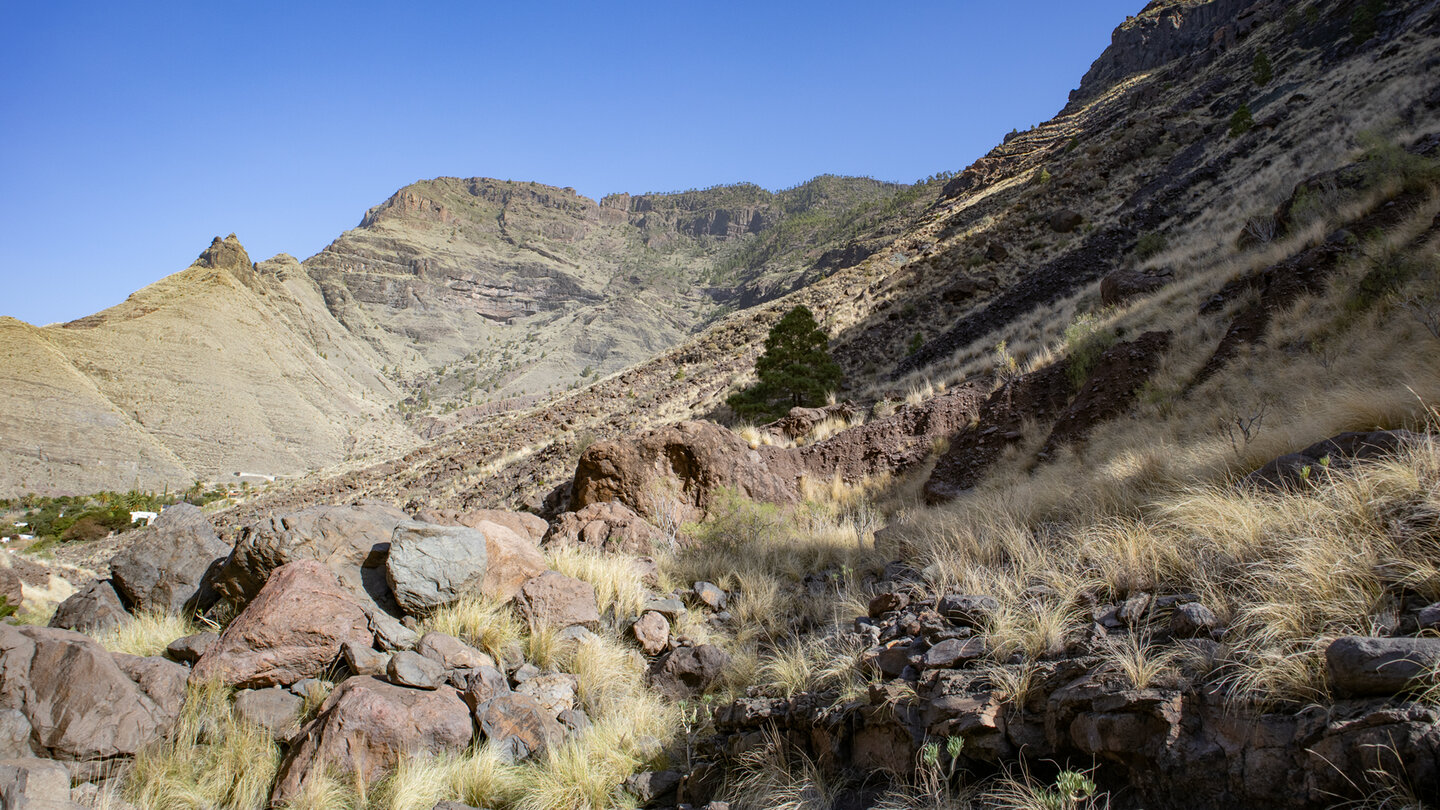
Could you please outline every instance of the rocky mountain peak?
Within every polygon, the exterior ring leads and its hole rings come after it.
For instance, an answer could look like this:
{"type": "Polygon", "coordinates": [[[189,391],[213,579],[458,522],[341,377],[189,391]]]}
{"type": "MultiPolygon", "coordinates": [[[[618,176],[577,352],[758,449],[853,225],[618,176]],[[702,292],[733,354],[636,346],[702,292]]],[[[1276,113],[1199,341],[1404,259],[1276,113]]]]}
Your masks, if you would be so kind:
{"type": "Polygon", "coordinates": [[[233,232],[223,239],[217,236],[205,250],[198,257],[194,264],[201,267],[234,271],[252,269],[253,264],[248,254],[233,232]]]}
{"type": "Polygon", "coordinates": [[[1271,0],[1155,0],[1112,32],[1112,43],[1094,63],[1070,98],[1071,104],[1093,99],[1126,78],[1197,53],[1223,51],[1248,34],[1265,16],[1265,10],[1278,5],[1271,0]]]}

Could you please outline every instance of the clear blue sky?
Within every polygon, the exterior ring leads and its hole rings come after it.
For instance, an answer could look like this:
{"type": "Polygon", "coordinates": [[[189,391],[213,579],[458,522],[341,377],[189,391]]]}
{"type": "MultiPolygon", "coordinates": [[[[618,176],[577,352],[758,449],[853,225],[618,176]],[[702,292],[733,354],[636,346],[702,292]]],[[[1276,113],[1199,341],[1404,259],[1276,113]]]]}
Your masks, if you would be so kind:
{"type": "Polygon", "coordinates": [[[1055,114],[1126,14],[1138,13],[1145,0],[826,2],[635,3],[287,2],[17,2],[0,5],[0,312],[38,324],[72,319],[117,303],[134,290],[188,265],[213,236],[235,232],[256,260],[284,251],[305,259],[358,222],[364,211],[410,181],[437,176],[488,176],[576,187],[583,195],[672,190],[743,181],[781,189],[822,173],[856,174],[909,183],[939,170],[958,170],[989,150],[1012,128],[1024,129],[1055,114]]]}

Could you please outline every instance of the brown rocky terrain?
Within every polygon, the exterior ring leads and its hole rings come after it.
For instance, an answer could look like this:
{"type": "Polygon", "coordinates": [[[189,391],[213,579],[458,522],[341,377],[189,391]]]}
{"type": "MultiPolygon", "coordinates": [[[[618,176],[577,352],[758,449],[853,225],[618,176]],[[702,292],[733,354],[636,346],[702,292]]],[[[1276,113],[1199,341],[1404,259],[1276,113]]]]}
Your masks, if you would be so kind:
{"type": "MultiPolygon", "coordinates": [[[[77,800],[113,790],[146,809],[185,795],[232,807],[516,808],[1227,808],[1426,807],[1440,791],[1440,444],[1433,404],[1440,395],[1440,60],[1440,2],[1157,0],[1125,23],[1057,118],[1005,142],[952,180],[917,217],[890,212],[839,248],[784,243],[777,197],[750,187],[588,202],[562,191],[485,181],[437,181],[400,192],[308,267],[337,323],[407,387],[428,361],[394,354],[402,334],[440,352],[469,326],[609,306],[571,250],[602,255],[610,222],[659,254],[693,240],[715,240],[711,276],[742,312],[685,314],[695,335],[575,389],[472,414],[388,459],[289,482],[207,519],[179,506],[142,530],[43,627],[12,628],[0,654],[0,701],[11,764],[0,766],[0,794],[70,777],[77,800]],[[756,427],[725,426],[724,397],[748,378],[770,325],[797,302],[819,315],[850,378],[839,402],[756,427]],[[765,260],[802,254],[799,289],[765,260]],[[156,616],[142,606],[180,601],[182,616],[156,616]],[[78,717],[90,746],[56,717],[78,717]]],[[[218,241],[192,272],[244,265],[238,244],[218,241]]],[[[351,380],[368,392],[396,382],[364,376],[358,353],[351,380]]]]}

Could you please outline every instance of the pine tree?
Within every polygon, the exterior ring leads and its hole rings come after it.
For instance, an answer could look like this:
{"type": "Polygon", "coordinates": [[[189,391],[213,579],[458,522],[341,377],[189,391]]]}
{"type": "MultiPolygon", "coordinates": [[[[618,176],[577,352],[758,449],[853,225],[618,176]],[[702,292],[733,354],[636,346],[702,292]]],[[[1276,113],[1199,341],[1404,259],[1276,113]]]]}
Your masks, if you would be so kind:
{"type": "Polygon", "coordinates": [[[1256,86],[1263,86],[1270,82],[1273,77],[1273,68],[1264,50],[1257,50],[1252,63],[1252,78],[1256,86]]]}
{"type": "Polygon", "coordinates": [[[822,405],[829,394],[838,387],[842,378],[842,371],[829,354],[827,336],[817,323],[809,309],[802,305],[792,309],[773,326],[766,339],[764,354],[756,361],[757,384],[730,397],[728,403],[737,414],[746,418],[774,418],[785,414],[792,407],[822,405]]]}

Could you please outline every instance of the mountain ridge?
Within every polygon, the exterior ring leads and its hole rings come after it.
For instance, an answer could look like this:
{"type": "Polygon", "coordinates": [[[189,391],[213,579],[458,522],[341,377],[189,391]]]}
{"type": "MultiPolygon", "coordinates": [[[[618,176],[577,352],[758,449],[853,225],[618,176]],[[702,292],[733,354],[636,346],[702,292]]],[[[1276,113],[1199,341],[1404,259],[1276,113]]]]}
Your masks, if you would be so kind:
{"type": "MultiPolygon", "coordinates": [[[[737,298],[766,299],[801,283],[804,257],[834,247],[815,233],[835,216],[893,198],[902,187],[864,178],[825,177],[776,193],[748,184],[670,194],[612,195],[597,203],[568,189],[483,178],[437,178],[409,184],[365,212],[360,224],[302,263],[285,253],[255,263],[234,234],[215,238],[190,267],[148,285],[113,307],[61,324],[32,328],[109,406],[94,401],[90,410],[129,413],[130,429],[108,437],[118,458],[128,453],[146,458],[120,482],[102,466],[71,463],[62,475],[0,475],[0,492],[180,487],[242,469],[287,475],[399,451],[497,410],[522,407],[666,349],[712,320],[732,288],[749,285],[737,298]],[[718,277],[717,260],[794,222],[797,215],[811,219],[770,239],[754,268],[731,263],[729,287],[718,277]],[[206,352],[221,356],[233,345],[239,364],[207,362],[206,352]],[[163,371],[139,370],[156,353],[170,359],[163,371]],[[225,400],[213,413],[202,405],[207,396],[225,400]]],[[[21,432],[48,446],[73,427],[40,419],[15,426],[0,455],[20,454],[21,432]]],[[[56,366],[51,386],[81,386],[56,366]]],[[[31,365],[31,375],[46,376],[44,363],[31,365]]]]}

